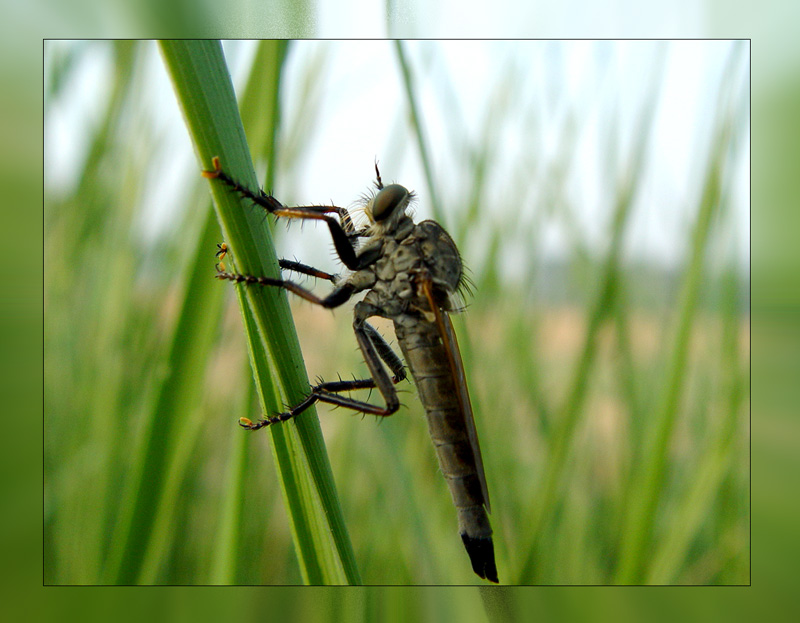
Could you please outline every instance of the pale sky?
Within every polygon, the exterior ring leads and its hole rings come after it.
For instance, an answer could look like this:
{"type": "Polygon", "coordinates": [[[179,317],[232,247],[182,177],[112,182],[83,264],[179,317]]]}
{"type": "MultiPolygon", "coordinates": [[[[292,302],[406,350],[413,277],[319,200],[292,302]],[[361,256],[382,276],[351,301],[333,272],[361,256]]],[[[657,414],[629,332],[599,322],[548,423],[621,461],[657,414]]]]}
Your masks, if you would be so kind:
{"type": "MultiPolygon", "coordinates": [[[[609,176],[620,174],[636,135],[636,121],[653,86],[658,89],[651,149],[647,155],[645,179],[626,246],[626,256],[672,265],[681,260],[706,158],[708,137],[718,105],[717,93],[733,44],[724,41],[624,42],[551,41],[425,41],[405,44],[415,76],[421,114],[427,134],[435,183],[448,218],[456,218],[468,181],[464,181],[463,149],[483,147],[487,115],[495,106],[495,129],[488,139],[495,142],[494,166],[488,184],[490,194],[481,210],[487,219],[527,218],[527,211],[536,209],[536,191],[546,180],[524,173],[528,159],[546,168],[563,150],[566,113],[571,111],[575,119],[575,164],[564,188],[589,246],[602,254],[613,188],[609,176]],[[605,148],[610,127],[618,129],[620,156],[615,162],[605,148]],[[650,80],[661,53],[664,59],[660,80],[650,80]]],[[[419,192],[418,218],[430,218],[430,202],[416,144],[405,120],[405,98],[392,42],[381,41],[311,41],[293,43],[284,76],[284,119],[288,127],[302,97],[301,84],[315,60],[324,62],[315,88],[319,98],[318,115],[306,121],[312,128],[297,171],[283,171],[275,189],[285,203],[324,203],[349,206],[372,184],[374,158],[380,161],[385,181],[397,181],[419,192]]],[[[151,156],[172,170],[170,186],[147,188],[141,223],[148,237],[170,223],[170,210],[185,184],[197,183],[197,163],[157,49],[153,43],[141,103],[164,136],[151,156]]],[[[102,42],[91,43],[67,97],[47,117],[45,144],[48,187],[70,184],[70,169],[79,168],[84,130],[102,111],[108,64],[102,42]]],[[[739,129],[742,138],[735,157],[731,203],[736,213],[736,252],[741,268],[749,266],[749,110],[745,110],[739,129]]],[[[236,87],[246,75],[251,43],[233,42],[224,44],[236,87]]],[[[568,253],[561,225],[549,222],[545,232],[546,252],[554,257],[568,253]]],[[[748,95],[747,48],[732,79],[734,92],[748,95]]],[[[321,242],[310,245],[328,251],[323,232],[314,232],[321,242]]],[[[309,248],[309,232],[304,229],[302,245],[309,248]]],[[[293,246],[285,255],[303,253],[293,246]]],[[[52,45],[74,45],[67,42],[48,42],[52,45]]]]}

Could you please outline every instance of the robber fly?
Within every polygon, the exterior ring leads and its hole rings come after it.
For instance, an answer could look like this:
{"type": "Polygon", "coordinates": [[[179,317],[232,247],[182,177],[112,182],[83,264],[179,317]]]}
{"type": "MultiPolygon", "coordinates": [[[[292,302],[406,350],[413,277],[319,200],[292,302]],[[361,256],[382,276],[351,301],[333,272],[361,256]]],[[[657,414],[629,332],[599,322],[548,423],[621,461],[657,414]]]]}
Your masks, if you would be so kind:
{"type": "MultiPolygon", "coordinates": [[[[350,272],[345,278],[330,274],[295,261],[280,260],[280,267],[331,281],[335,288],[323,298],[291,281],[229,272],[218,263],[216,278],[239,283],[279,287],[326,308],[336,308],[357,293],[367,291],[362,301],[355,303],[353,329],[371,377],[364,380],[321,382],[312,388],[307,398],[286,412],[253,422],[242,418],[240,425],[253,430],[291,419],[318,401],[380,416],[390,416],[401,406],[394,385],[406,379],[406,371],[400,358],[367,319],[374,316],[392,319],[397,338],[426,412],[441,471],[447,481],[458,515],[459,532],[477,576],[498,583],[490,522],[487,513],[490,509],[487,486],[461,357],[448,313],[458,310],[454,295],[464,284],[463,264],[454,242],[440,225],[431,219],[415,224],[406,211],[414,195],[400,184],[383,185],[376,163],[377,191],[366,201],[365,211],[371,225],[356,231],[347,209],[330,206],[287,207],[263,191],[254,192],[235,181],[220,168],[219,160],[214,158],[214,170],[202,172],[206,178],[216,179],[276,217],[318,220],[327,223],[338,256],[350,272]],[[383,407],[345,396],[341,392],[377,388],[386,403],[383,407]],[[393,376],[388,374],[381,361],[386,364],[393,376]]],[[[224,244],[217,255],[222,257],[230,249],[224,244]]]]}

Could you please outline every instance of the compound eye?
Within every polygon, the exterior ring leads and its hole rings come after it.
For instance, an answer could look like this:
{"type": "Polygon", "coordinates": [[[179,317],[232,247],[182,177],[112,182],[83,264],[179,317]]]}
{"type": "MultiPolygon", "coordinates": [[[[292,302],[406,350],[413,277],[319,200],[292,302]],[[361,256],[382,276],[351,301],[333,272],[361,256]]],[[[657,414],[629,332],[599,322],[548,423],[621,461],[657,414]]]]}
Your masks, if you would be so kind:
{"type": "Polygon", "coordinates": [[[372,209],[372,214],[373,218],[376,222],[384,220],[390,217],[396,208],[401,207],[407,201],[409,194],[408,190],[403,186],[396,184],[392,184],[386,186],[378,192],[373,202],[372,209]]]}

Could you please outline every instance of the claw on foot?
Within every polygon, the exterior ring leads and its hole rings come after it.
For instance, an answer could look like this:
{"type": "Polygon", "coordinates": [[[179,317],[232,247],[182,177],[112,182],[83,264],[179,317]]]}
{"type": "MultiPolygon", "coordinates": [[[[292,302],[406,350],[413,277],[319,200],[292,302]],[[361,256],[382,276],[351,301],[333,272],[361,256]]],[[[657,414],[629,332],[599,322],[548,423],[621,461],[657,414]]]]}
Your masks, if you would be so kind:
{"type": "Polygon", "coordinates": [[[210,179],[214,179],[218,177],[221,171],[220,161],[218,156],[214,156],[212,159],[212,166],[215,168],[212,170],[205,170],[201,171],[201,175],[205,178],[210,179]]]}

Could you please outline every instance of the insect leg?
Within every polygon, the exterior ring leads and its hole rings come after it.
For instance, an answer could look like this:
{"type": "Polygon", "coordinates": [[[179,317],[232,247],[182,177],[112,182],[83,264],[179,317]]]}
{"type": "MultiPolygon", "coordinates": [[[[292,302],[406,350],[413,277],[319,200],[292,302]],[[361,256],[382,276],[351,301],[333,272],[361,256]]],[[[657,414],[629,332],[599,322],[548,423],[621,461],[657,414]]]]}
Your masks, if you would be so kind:
{"type": "Polygon", "coordinates": [[[406,378],[407,374],[404,364],[400,358],[386,341],[374,327],[368,323],[364,322],[363,326],[373,343],[380,357],[388,366],[395,376],[397,382],[406,378]]]}
{"type": "MultiPolygon", "coordinates": [[[[338,275],[332,274],[294,260],[279,259],[279,265],[281,269],[288,270],[318,278],[325,279],[334,283],[338,280],[338,275]]],[[[216,255],[221,261],[230,250],[225,242],[216,245],[218,249],[216,255]]],[[[224,264],[218,264],[220,271],[225,271],[224,264]]]]}
{"type": "MultiPolygon", "coordinates": [[[[371,325],[364,322],[363,329],[371,341],[379,357],[385,362],[392,372],[391,382],[395,384],[407,378],[407,373],[403,362],[377,330],[371,325]]],[[[369,379],[343,381],[323,382],[313,388],[313,391],[323,391],[329,393],[336,393],[364,389],[371,389],[377,387],[376,381],[372,378],[369,379]]]]}
{"type": "Polygon", "coordinates": [[[308,275],[317,278],[325,279],[335,283],[338,277],[337,275],[327,273],[323,271],[296,261],[283,259],[279,259],[279,264],[281,269],[290,270],[299,273],[308,275]]]}
{"type": "Polygon", "coordinates": [[[338,256],[349,270],[359,270],[369,263],[356,254],[356,248],[354,242],[357,238],[354,232],[348,233],[344,228],[340,221],[326,213],[327,212],[343,210],[346,214],[346,209],[321,206],[303,206],[299,207],[277,209],[272,212],[275,216],[290,218],[295,218],[307,220],[322,220],[327,224],[338,256]]]}
{"type": "MultiPolygon", "coordinates": [[[[404,364],[388,343],[373,326],[364,321],[363,329],[371,341],[378,355],[387,365],[392,372],[391,382],[395,384],[407,378],[407,374],[404,364]]],[[[319,392],[336,393],[364,389],[371,389],[377,386],[374,378],[366,379],[344,380],[328,382],[323,382],[312,388],[312,392],[319,392]]]]}
{"type": "Polygon", "coordinates": [[[215,168],[212,170],[202,170],[201,175],[208,179],[218,179],[234,191],[240,194],[271,213],[284,206],[273,197],[262,191],[254,192],[231,177],[221,169],[220,162],[218,157],[213,157],[212,162],[215,168]]]}
{"type": "MultiPolygon", "coordinates": [[[[368,323],[364,321],[363,329],[371,341],[376,353],[387,365],[393,374],[391,381],[395,384],[407,378],[407,372],[401,359],[375,328],[368,323]]],[[[324,382],[313,389],[322,390],[334,393],[362,389],[369,389],[377,387],[376,381],[372,378],[363,380],[324,382]]]]}
{"type": "MultiPolygon", "coordinates": [[[[290,419],[301,413],[317,401],[328,403],[366,413],[385,416],[390,415],[395,411],[385,412],[388,410],[369,403],[344,396],[336,395],[340,392],[374,388],[378,386],[374,378],[360,380],[323,382],[313,387],[309,396],[298,405],[286,412],[270,417],[266,417],[255,423],[243,417],[240,421],[240,425],[246,429],[255,430],[290,419]]],[[[407,375],[403,363],[380,334],[369,323],[363,322],[363,329],[375,348],[374,352],[388,365],[394,375],[390,380],[391,391],[397,397],[392,385],[404,380],[407,375]]],[[[386,377],[385,372],[378,361],[378,366],[386,377]]]]}
{"type": "Polygon", "coordinates": [[[203,176],[209,179],[218,179],[232,189],[277,217],[294,218],[309,220],[320,220],[325,221],[329,228],[338,255],[347,268],[351,270],[357,270],[364,267],[363,263],[356,254],[354,241],[360,234],[355,231],[349,212],[344,208],[333,206],[310,206],[286,207],[270,195],[261,191],[255,192],[242,185],[222,170],[220,166],[219,160],[216,156],[213,160],[214,170],[201,172],[203,176]],[[329,215],[334,212],[339,216],[339,220],[329,215]]]}
{"type": "Polygon", "coordinates": [[[379,407],[363,401],[357,400],[331,393],[318,393],[317,400],[380,416],[388,416],[396,412],[400,405],[394,384],[405,378],[406,374],[404,366],[399,358],[373,327],[366,322],[367,318],[376,314],[377,308],[362,301],[355,304],[355,316],[353,326],[356,337],[371,376],[371,380],[361,381],[341,381],[337,383],[328,384],[328,388],[337,388],[341,391],[347,388],[356,389],[375,387],[380,391],[386,403],[386,407],[379,407]],[[388,364],[394,373],[394,377],[389,376],[381,363],[381,358],[388,364]]]}
{"type": "Polygon", "coordinates": [[[386,403],[385,415],[389,415],[395,412],[399,407],[399,401],[391,379],[379,361],[382,357],[393,370],[396,376],[401,373],[405,376],[405,371],[399,359],[382,338],[376,343],[372,342],[377,332],[365,320],[371,316],[380,315],[376,307],[364,301],[355,304],[353,328],[359,345],[372,378],[386,403]]]}
{"type": "MultiPolygon", "coordinates": [[[[377,330],[370,324],[365,321],[363,328],[379,356],[386,364],[393,373],[392,383],[396,384],[405,379],[407,375],[405,366],[389,344],[377,330]]],[[[347,392],[359,389],[371,389],[377,386],[374,379],[355,379],[351,381],[334,381],[322,382],[311,390],[331,393],[347,392]]]]}
{"type": "Polygon", "coordinates": [[[216,278],[249,285],[254,285],[279,287],[291,292],[308,301],[326,308],[334,308],[348,301],[355,291],[355,287],[347,282],[335,287],[330,294],[322,298],[296,283],[286,280],[227,272],[218,268],[216,278]]]}

